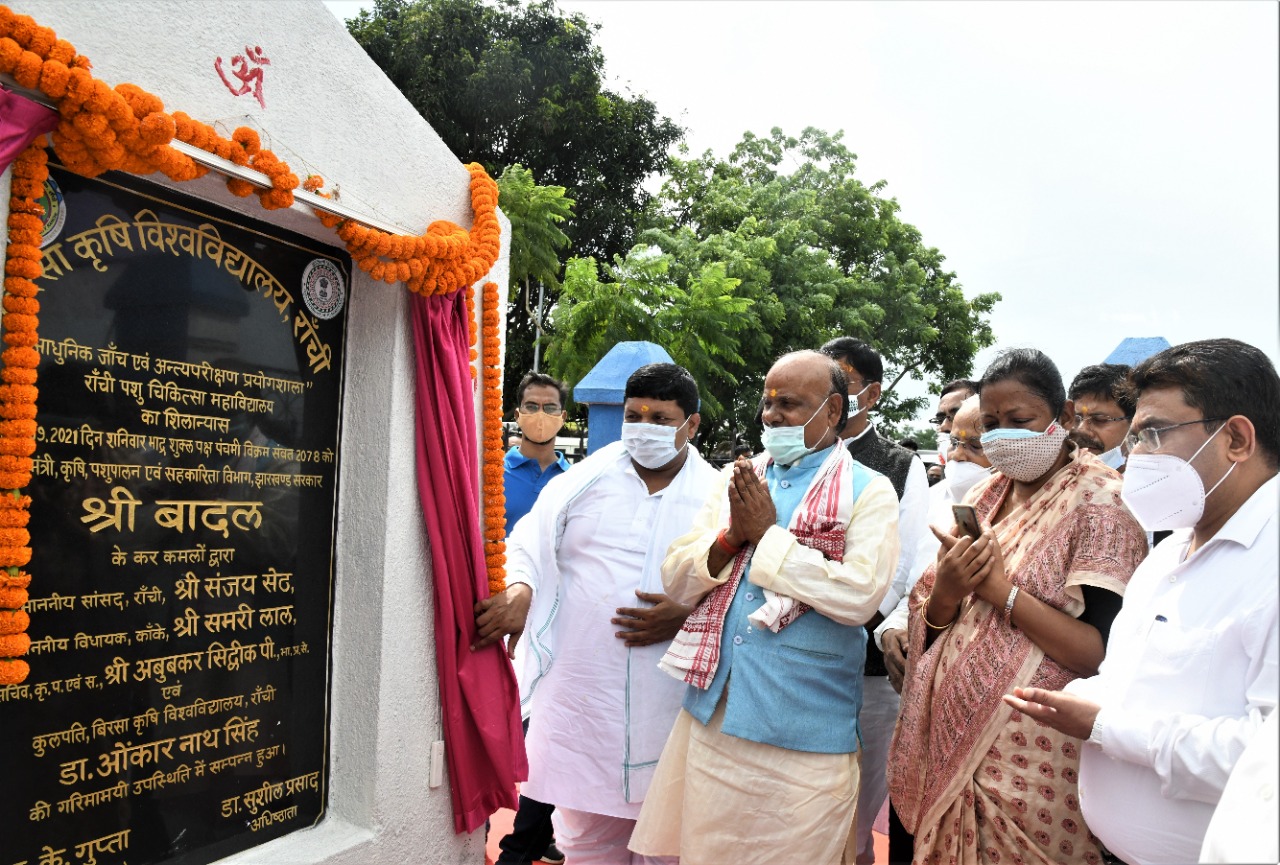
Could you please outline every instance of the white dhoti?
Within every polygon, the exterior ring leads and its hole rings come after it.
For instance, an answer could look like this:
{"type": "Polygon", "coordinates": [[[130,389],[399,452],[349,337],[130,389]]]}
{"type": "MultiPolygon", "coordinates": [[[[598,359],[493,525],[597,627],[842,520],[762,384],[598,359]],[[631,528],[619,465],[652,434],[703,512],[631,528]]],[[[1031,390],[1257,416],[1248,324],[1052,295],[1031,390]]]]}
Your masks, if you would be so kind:
{"type": "Polygon", "coordinates": [[[858,754],[824,754],[790,750],[733,737],[721,732],[725,702],[723,698],[706,727],[682,709],[665,746],[629,846],[633,851],[650,856],[679,856],[682,865],[771,865],[780,861],[811,865],[846,865],[854,862],[853,833],[860,771],[858,754]]]}

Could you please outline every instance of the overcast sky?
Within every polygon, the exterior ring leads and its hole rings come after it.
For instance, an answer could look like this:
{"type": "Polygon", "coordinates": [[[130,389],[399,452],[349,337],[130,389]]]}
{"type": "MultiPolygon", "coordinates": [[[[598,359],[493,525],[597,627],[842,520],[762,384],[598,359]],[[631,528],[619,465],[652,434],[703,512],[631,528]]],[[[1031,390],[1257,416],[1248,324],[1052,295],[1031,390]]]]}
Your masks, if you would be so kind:
{"type": "MultiPolygon", "coordinates": [[[[1164,336],[1173,343],[1227,335],[1258,345],[1280,364],[1280,189],[1278,9],[1274,2],[889,2],[560,0],[559,6],[603,25],[597,35],[612,87],[646,95],[686,129],[690,151],[725,155],[747,130],[764,135],[775,125],[796,136],[806,125],[845,133],[844,141],[859,157],[859,177],[868,184],[884,178],[905,219],[943,253],[968,295],[996,290],[1004,296],[991,317],[998,344],[977,356],[976,375],[1002,346],[1035,346],[1054,358],[1067,382],[1085,364],[1100,362],[1125,336],[1164,336]]],[[[326,0],[337,16],[347,18],[364,5],[356,0],[326,0]]]]}

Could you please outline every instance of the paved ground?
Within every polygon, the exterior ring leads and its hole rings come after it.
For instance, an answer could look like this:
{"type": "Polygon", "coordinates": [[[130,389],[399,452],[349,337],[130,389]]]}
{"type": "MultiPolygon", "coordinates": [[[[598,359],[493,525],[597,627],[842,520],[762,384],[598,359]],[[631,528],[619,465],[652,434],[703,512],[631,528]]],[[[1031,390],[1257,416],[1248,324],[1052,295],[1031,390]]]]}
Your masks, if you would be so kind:
{"type": "MultiPolygon", "coordinates": [[[[499,853],[498,841],[511,829],[514,812],[503,809],[494,814],[490,821],[491,827],[486,848],[486,865],[490,865],[497,857],[499,853]]],[[[887,837],[878,833],[873,833],[876,861],[877,865],[885,865],[888,861],[887,837]]]]}

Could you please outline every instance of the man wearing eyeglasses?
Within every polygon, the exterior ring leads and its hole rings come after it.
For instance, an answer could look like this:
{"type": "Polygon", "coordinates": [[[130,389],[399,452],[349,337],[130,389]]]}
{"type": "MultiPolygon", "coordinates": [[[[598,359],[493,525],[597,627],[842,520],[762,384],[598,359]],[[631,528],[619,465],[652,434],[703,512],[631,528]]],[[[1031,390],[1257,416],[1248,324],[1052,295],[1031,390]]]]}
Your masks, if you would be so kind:
{"type": "Polygon", "coordinates": [[[955,417],[963,401],[977,393],[977,387],[974,381],[967,379],[956,379],[944,385],[940,393],[937,409],[935,415],[927,421],[938,428],[938,438],[939,450],[943,450],[943,436],[951,433],[955,417]]]}
{"type": "Polygon", "coordinates": [[[569,469],[569,464],[561,453],[554,449],[555,439],[564,422],[564,406],[567,399],[567,387],[554,378],[534,371],[526,374],[518,385],[516,399],[516,421],[521,431],[520,443],[509,450],[504,461],[504,488],[506,504],[506,532],[508,536],[518,520],[529,512],[542,490],[551,479],[569,469]]]}
{"type": "Polygon", "coordinates": [[[1097,676],[1072,682],[1063,692],[1016,688],[1004,701],[1042,722],[1085,741],[1079,769],[1080,806],[1087,825],[1117,860],[1135,865],[1197,862],[1208,825],[1233,766],[1277,704],[1280,687],[1280,611],[1277,497],[1280,493],[1280,378],[1264,353],[1237,340],[1219,339],[1176,345],[1140,363],[1130,375],[1137,397],[1122,495],[1127,506],[1147,531],[1172,530],[1132,575],[1097,676]]]}
{"type": "Polygon", "coordinates": [[[1122,441],[1128,433],[1135,408],[1132,396],[1127,392],[1126,380],[1131,367],[1119,364],[1099,364],[1085,367],[1077,375],[1068,389],[1068,395],[1075,405],[1075,426],[1068,438],[1083,449],[1091,451],[1110,467],[1121,471],[1125,461],[1122,441]]]}

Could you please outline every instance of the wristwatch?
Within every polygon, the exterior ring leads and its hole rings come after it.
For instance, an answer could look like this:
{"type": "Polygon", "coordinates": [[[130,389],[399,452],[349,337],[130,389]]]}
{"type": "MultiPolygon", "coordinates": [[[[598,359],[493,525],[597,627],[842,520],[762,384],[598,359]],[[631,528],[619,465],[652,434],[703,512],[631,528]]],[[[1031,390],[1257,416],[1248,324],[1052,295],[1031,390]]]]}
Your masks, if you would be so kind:
{"type": "Polygon", "coordinates": [[[1095,718],[1090,734],[1086,741],[1095,745],[1102,747],[1101,737],[1103,732],[1102,713],[1100,709],[1095,718]]]}

